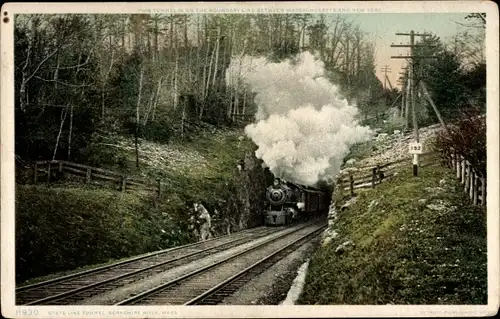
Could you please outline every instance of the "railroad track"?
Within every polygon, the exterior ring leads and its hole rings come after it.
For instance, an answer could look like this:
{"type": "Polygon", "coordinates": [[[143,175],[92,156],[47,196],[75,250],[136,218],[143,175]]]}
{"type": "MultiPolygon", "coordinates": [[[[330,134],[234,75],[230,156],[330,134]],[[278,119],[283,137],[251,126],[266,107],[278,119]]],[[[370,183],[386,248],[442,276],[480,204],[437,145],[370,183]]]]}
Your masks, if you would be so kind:
{"type": "Polygon", "coordinates": [[[120,302],[114,305],[180,305],[203,304],[216,304],[239,289],[247,282],[302,245],[312,238],[317,236],[326,226],[325,222],[299,227],[280,237],[272,238],[241,252],[219,261],[191,272],[176,279],[134,296],[120,302]]]}
{"type": "Polygon", "coordinates": [[[276,232],[277,230],[264,227],[247,230],[229,236],[225,236],[205,241],[143,255],[117,263],[96,268],[22,287],[16,288],[16,304],[29,305],[55,304],[59,305],[72,304],[98,294],[109,291],[141,279],[196,260],[218,252],[226,250],[276,232]]]}

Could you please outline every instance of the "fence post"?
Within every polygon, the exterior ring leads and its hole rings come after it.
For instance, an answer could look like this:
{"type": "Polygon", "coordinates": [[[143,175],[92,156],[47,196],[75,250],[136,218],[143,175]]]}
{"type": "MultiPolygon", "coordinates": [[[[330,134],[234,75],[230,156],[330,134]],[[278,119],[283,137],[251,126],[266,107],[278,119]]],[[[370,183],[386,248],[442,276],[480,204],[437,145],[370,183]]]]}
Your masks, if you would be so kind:
{"type": "Polygon", "coordinates": [[[157,198],[160,198],[161,194],[161,180],[159,177],[157,180],[157,198]]]}
{"type": "Polygon", "coordinates": [[[461,183],[464,184],[465,182],[465,169],[466,163],[464,158],[462,156],[461,167],[461,183]]]}
{"type": "Polygon", "coordinates": [[[475,175],[475,185],[473,195],[473,203],[476,207],[478,203],[478,185],[479,177],[476,173],[475,175]]]}
{"type": "Polygon", "coordinates": [[[441,151],[441,156],[443,164],[444,165],[449,167],[450,165],[450,157],[448,156],[448,152],[446,152],[443,148],[441,151]]]}
{"type": "Polygon", "coordinates": [[[51,161],[48,161],[47,166],[48,166],[47,171],[47,183],[50,183],[51,169],[51,161]]]}
{"type": "Polygon", "coordinates": [[[450,151],[451,149],[450,153],[451,163],[451,168],[455,168],[455,153],[453,149],[451,147],[450,151]]]}
{"type": "Polygon", "coordinates": [[[460,156],[455,153],[456,161],[456,178],[459,179],[460,177],[460,170],[461,172],[460,165],[460,156]]]}
{"type": "Polygon", "coordinates": [[[354,179],[351,173],[349,173],[350,183],[350,196],[353,197],[354,195],[354,179]]]}
{"type": "Polygon", "coordinates": [[[34,167],[34,176],[33,174],[34,180],[34,184],[38,183],[37,182],[38,166],[37,162],[35,160],[34,167]]]}
{"type": "Polygon", "coordinates": [[[63,161],[59,161],[59,173],[62,173],[63,163],[63,161]]]}
{"type": "Polygon", "coordinates": [[[472,168],[470,178],[470,183],[469,196],[472,201],[473,197],[475,185],[474,186],[475,180],[475,175],[476,175],[474,170],[472,168]]]}
{"type": "Polygon", "coordinates": [[[121,191],[125,191],[126,185],[126,175],[122,175],[121,187],[120,189],[121,191]]]}
{"type": "Polygon", "coordinates": [[[382,175],[380,169],[380,165],[377,165],[376,170],[376,171],[378,182],[377,184],[380,184],[382,181],[382,175]]]}
{"type": "Polygon", "coordinates": [[[481,206],[485,206],[486,204],[486,189],[485,178],[483,177],[481,177],[481,206]]]}
{"type": "Polygon", "coordinates": [[[464,191],[465,192],[467,193],[469,189],[470,184],[470,180],[471,168],[470,164],[467,160],[466,163],[466,171],[464,191]]]}
{"type": "Polygon", "coordinates": [[[376,177],[376,173],[377,167],[373,167],[375,168],[372,168],[372,188],[376,187],[375,186],[376,177]]]}
{"type": "Polygon", "coordinates": [[[340,194],[342,195],[344,193],[343,180],[342,176],[340,176],[337,180],[337,189],[338,189],[340,194]]]}
{"type": "Polygon", "coordinates": [[[91,179],[91,169],[92,168],[88,167],[86,173],[86,183],[90,183],[91,179]]]}

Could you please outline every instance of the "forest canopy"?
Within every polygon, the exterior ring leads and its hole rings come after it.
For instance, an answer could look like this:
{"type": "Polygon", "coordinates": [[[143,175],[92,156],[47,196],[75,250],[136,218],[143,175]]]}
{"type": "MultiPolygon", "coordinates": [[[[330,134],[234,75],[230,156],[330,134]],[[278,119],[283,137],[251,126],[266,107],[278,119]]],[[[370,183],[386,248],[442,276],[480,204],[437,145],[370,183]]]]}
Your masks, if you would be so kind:
{"type": "MultiPolygon", "coordinates": [[[[118,134],[168,143],[171,139],[184,138],[192,128],[206,123],[218,126],[241,126],[251,122],[256,111],[253,93],[240,83],[226,83],[225,72],[233,57],[259,56],[275,62],[290,58],[304,51],[311,51],[324,63],[328,78],[340,88],[345,98],[356,105],[364,117],[383,114],[398,95],[398,89],[385,89],[375,74],[375,47],[369,35],[343,15],[284,14],[190,14],[105,14],[93,15],[71,14],[33,14],[15,16],[15,100],[16,156],[24,161],[58,159],[89,163],[101,138],[118,134]]],[[[485,103],[485,77],[484,38],[469,33],[458,35],[453,47],[435,37],[431,39],[438,44],[434,54],[439,57],[422,66],[429,89],[446,116],[451,116],[457,108],[485,103]]],[[[471,15],[464,23],[471,21],[480,25],[482,16],[471,15]]]]}

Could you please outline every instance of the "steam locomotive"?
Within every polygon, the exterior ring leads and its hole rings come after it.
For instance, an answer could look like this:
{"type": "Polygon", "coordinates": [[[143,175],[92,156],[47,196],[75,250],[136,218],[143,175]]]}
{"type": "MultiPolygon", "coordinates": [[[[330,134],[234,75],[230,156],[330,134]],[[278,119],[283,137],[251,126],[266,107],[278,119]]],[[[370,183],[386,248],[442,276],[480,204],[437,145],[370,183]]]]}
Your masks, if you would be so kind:
{"type": "Polygon", "coordinates": [[[321,215],[327,211],[330,201],[330,196],[328,191],[320,189],[305,186],[288,182],[276,178],[271,186],[267,187],[266,194],[268,205],[265,217],[265,224],[271,226],[287,225],[302,220],[306,220],[321,215]]]}

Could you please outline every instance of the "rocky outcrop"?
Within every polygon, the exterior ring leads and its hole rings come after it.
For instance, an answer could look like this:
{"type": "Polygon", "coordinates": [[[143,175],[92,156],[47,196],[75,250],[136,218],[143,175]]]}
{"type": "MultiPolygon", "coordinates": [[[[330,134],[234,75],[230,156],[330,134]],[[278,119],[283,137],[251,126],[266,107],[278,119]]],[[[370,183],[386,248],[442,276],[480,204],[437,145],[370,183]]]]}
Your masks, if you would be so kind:
{"type": "MultiPolygon", "coordinates": [[[[354,165],[348,165],[347,162],[341,172],[356,171],[356,167],[375,166],[379,164],[387,163],[403,159],[412,157],[408,150],[408,144],[414,140],[413,132],[410,132],[403,136],[400,131],[396,130],[391,134],[381,133],[373,137],[373,152],[369,157],[356,161],[354,165]]],[[[431,144],[436,132],[442,128],[439,124],[419,129],[419,141],[423,144],[424,152],[427,152],[431,150],[431,144]]]]}
{"type": "Polygon", "coordinates": [[[265,190],[272,179],[272,175],[265,169],[261,166],[261,161],[256,158],[253,151],[248,151],[243,159],[234,165],[234,176],[233,183],[228,185],[229,195],[225,198],[220,198],[216,204],[206,208],[212,213],[211,227],[213,236],[218,236],[230,234],[237,231],[262,225],[265,208],[265,190]]]}

